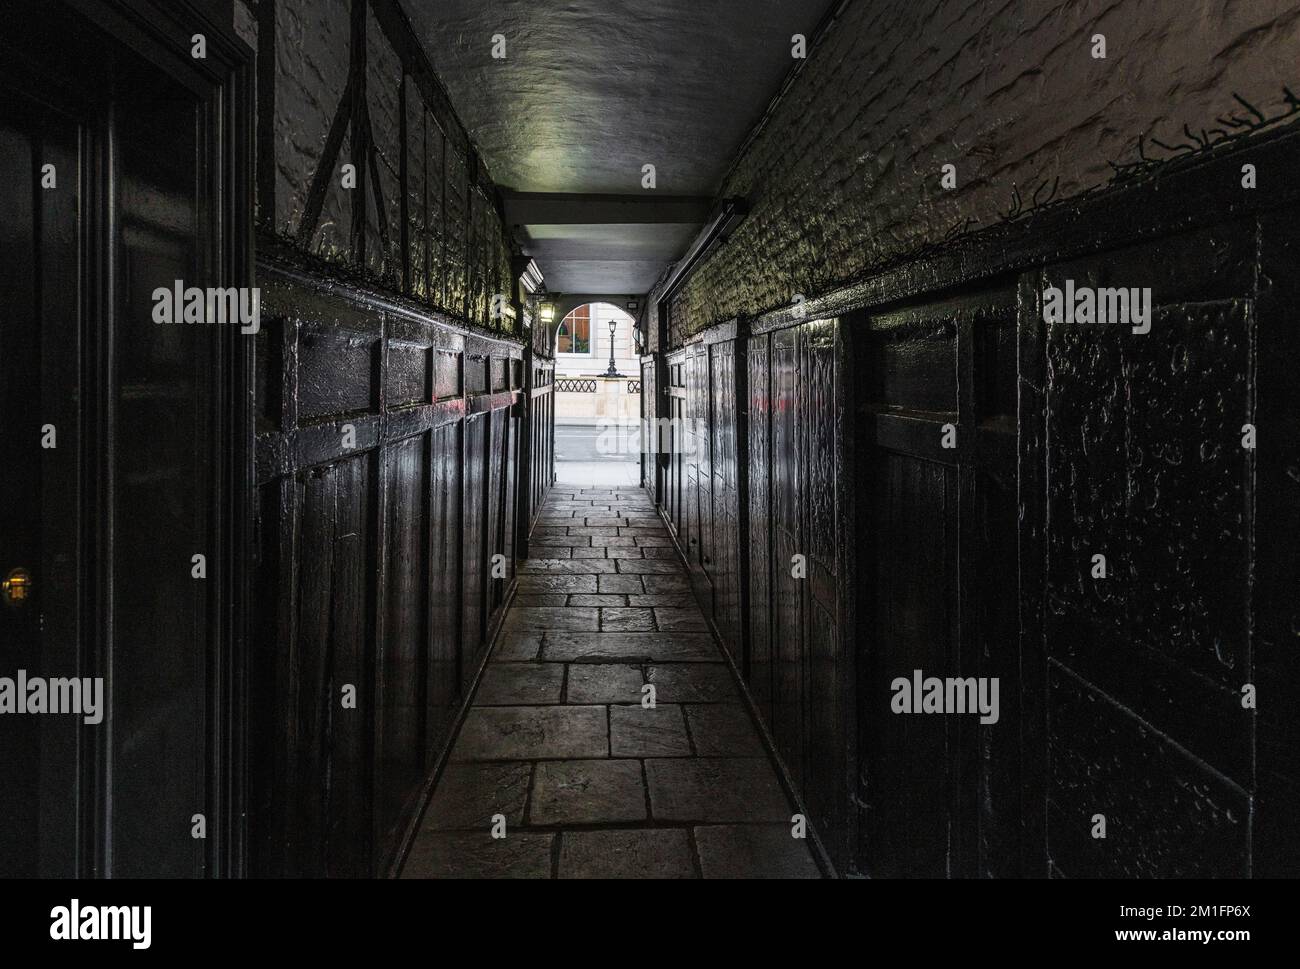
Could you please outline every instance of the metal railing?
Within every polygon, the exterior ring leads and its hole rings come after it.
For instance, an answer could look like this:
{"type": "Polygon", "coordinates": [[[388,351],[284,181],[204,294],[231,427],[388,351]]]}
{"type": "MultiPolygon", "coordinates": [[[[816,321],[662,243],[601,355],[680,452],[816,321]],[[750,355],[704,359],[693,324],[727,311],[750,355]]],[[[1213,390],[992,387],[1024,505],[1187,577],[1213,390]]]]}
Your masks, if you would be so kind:
{"type": "MultiPolygon", "coordinates": [[[[583,378],[555,378],[554,383],[554,391],[562,393],[597,393],[597,379],[583,378]]],[[[642,389],[642,381],[638,379],[628,379],[626,383],[626,393],[630,395],[640,394],[642,389]]]]}

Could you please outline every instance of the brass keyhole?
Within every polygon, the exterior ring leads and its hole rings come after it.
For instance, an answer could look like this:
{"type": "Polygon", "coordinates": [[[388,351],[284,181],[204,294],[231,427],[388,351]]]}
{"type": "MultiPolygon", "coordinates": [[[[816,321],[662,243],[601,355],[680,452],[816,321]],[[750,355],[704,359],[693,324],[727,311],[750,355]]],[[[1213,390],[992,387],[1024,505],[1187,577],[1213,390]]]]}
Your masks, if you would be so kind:
{"type": "Polygon", "coordinates": [[[6,605],[12,608],[18,608],[26,604],[31,595],[32,587],[32,579],[30,574],[24,567],[12,569],[0,584],[0,588],[6,605]]]}

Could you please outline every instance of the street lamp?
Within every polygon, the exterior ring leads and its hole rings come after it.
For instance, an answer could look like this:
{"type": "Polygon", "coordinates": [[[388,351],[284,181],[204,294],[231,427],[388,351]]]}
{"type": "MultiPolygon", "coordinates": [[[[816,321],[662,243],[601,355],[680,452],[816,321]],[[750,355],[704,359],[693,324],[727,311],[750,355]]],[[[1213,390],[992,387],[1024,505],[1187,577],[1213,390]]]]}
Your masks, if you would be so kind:
{"type": "Polygon", "coordinates": [[[617,325],[616,321],[612,320],[609,322],[610,344],[610,353],[607,371],[602,376],[607,378],[623,376],[617,370],[615,365],[614,344],[614,337],[617,325]]]}

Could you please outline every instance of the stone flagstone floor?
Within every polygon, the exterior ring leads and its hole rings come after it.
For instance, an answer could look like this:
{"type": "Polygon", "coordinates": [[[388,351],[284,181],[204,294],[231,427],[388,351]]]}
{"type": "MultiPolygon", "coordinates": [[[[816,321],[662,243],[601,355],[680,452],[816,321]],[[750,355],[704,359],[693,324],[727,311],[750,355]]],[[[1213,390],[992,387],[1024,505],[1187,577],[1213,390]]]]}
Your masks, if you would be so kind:
{"type": "Polygon", "coordinates": [[[791,806],[694,598],[666,529],[640,487],[587,490],[558,485],[547,501],[532,541],[533,557],[522,565],[517,594],[403,870],[404,878],[492,877],[567,878],[820,877],[805,840],[791,837],[791,806]],[[643,685],[655,685],[655,708],[642,707],[643,685]],[[494,815],[504,816],[506,837],[492,837],[494,815]]]}

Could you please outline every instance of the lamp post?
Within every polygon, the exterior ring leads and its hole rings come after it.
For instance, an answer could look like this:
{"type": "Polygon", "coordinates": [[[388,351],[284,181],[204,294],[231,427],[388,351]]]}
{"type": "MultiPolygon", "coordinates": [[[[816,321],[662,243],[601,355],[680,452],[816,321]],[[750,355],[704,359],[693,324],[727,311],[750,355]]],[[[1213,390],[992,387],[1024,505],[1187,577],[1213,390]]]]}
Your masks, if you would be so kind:
{"type": "Polygon", "coordinates": [[[609,322],[610,344],[610,353],[608,367],[606,372],[602,376],[608,378],[614,378],[623,376],[617,370],[615,365],[614,342],[614,337],[617,325],[616,321],[612,320],[609,322]]]}

